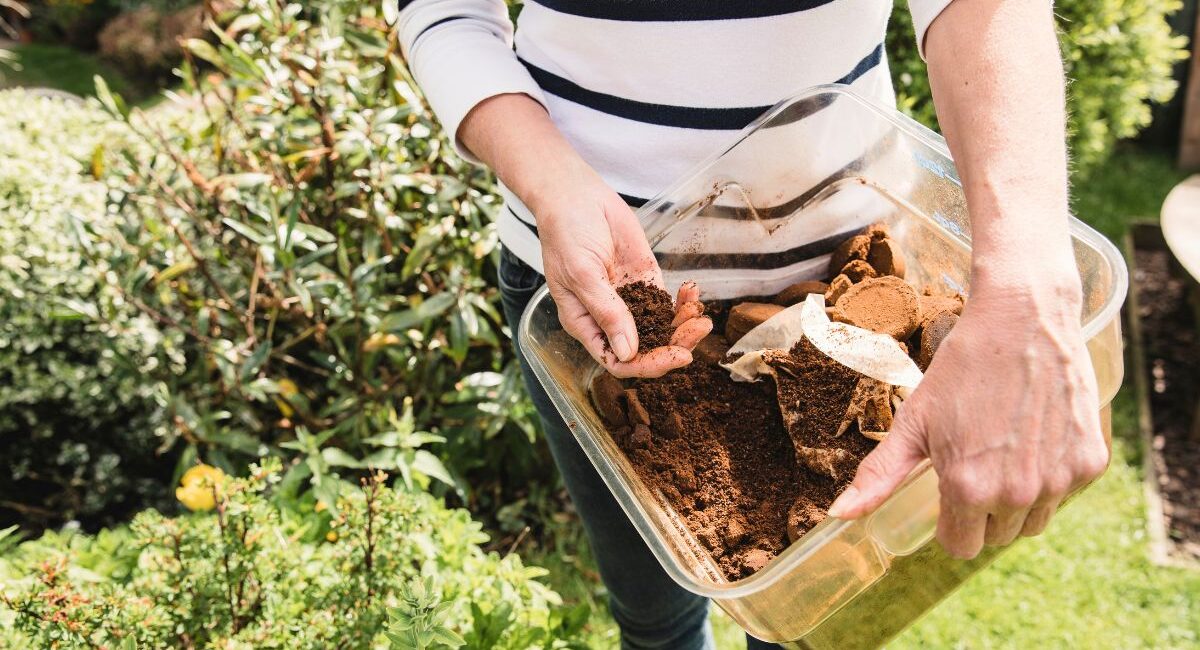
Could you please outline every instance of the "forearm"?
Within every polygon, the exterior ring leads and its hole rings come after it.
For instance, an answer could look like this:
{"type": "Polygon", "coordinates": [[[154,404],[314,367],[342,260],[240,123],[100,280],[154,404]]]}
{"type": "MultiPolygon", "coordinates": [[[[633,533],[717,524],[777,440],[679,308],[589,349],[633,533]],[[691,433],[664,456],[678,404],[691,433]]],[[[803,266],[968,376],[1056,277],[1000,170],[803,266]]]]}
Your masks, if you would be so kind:
{"type": "Polygon", "coordinates": [[[1066,298],[1079,291],[1067,227],[1068,195],[1064,84],[1061,60],[1054,29],[1051,3],[1041,0],[956,0],[933,22],[925,41],[931,85],[940,123],[958,166],[970,212],[974,255],[972,281],[975,288],[1050,286],[1066,298]]]}
{"type": "Polygon", "coordinates": [[[523,94],[506,94],[489,98],[474,107],[464,120],[458,134],[460,141],[477,157],[495,171],[500,180],[511,190],[541,219],[542,206],[583,179],[599,182],[599,177],[580,157],[562,135],[539,103],[523,94]]]}

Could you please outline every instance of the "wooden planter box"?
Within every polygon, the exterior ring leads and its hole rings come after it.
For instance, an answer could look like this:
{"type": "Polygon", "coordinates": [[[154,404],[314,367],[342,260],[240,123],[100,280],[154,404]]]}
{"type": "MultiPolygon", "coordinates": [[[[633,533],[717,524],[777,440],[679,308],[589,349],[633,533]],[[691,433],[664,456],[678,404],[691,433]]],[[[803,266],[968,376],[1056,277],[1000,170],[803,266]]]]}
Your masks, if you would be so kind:
{"type": "MultiPolygon", "coordinates": [[[[1174,543],[1168,535],[1159,483],[1159,473],[1155,459],[1161,452],[1153,448],[1154,431],[1150,400],[1149,369],[1139,314],[1140,310],[1139,293],[1135,270],[1135,250],[1156,250],[1170,253],[1157,222],[1146,220],[1132,225],[1124,241],[1125,254],[1129,263],[1131,280],[1126,312],[1126,324],[1129,335],[1131,356],[1129,366],[1133,373],[1134,387],[1138,410],[1138,426],[1142,448],[1143,486],[1146,498],[1151,560],[1157,565],[1200,570],[1200,560],[1193,559],[1177,551],[1174,543]]],[[[1183,276],[1188,276],[1181,266],[1178,270],[1183,276]]],[[[1172,256],[1172,266],[1180,266],[1172,256]]]]}

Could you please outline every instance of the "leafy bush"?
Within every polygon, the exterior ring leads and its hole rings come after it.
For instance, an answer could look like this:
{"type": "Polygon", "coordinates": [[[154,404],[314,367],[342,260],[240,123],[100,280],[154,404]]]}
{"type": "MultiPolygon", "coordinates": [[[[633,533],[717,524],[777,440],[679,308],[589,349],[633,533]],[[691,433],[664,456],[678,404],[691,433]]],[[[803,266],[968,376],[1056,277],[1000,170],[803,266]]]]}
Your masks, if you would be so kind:
{"type": "MultiPolygon", "coordinates": [[[[145,141],[146,156],[130,156],[111,173],[129,186],[110,195],[111,209],[121,216],[116,228],[90,229],[92,239],[112,244],[107,262],[120,271],[121,290],[170,334],[186,341],[186,371],[178,375],[165,362],[151,374],[169,385],[170,443],[185,444],[184,465],[199,456],[228,470],[267,451],[298,456],[288,481],[309,478],[323,495],[344,475],[375,467],[463,488],[422,445],[445,440],[444,454],[457,478],[478,470],[517,486],[545,464],[534,462],[532,412],[523,399],[517,366],[503,343],[494,279],[498,240],[491,220],[498,204],[490,175],[456,158],[412,84],[376,2],[332,0],[304,5],[248,0],[211,43],[191,39],[183,69],[185,119],[168,129],[143,113],[128,114],[120,100],[101,91],[103,103],[145,141]],[[214,71],[197,73],[199,59],[214,71]]],[[[478,480],[489,490],[498,482],[478,480]]]]}
{"type": "MultiPolygon", "coordinates": [[[[1055,7],[1069,85],[1068,92],[1070,147],[1075,164],[1084,168],[1103,159],[1117,140],[1132,137],[1151,122],[1151,103],[1169,101],[1178,88],[1172,76],[1172,65],[1187,56],[1187,38],[1173,34],[1165,18],[1182,7],[1180,0],[1060,0],[1055,7]]],[[[928,126],[937,126],[925,67],[918,55],[910,17],[902,4],[898,4],[890,22],[887,45],[900,107],[928,126]]]]}
{"type": "Polygon", "coordinates": [[[97,34],[106,22],[118,13],[118,5],[111,0],[29,0],[27,4],[31,15],[27,25],[38,40],[45,42],[65,43],[77,48],[90,50],[95,48],[97,34]]]}
{"type": "Polygon", "coordinates": [[[588,614],[582,610],[565,610],[558,595],[537,580],[545,571],[523,565],[516,555],[485,554],[478,545],[487,538],[464,510],[448,510],[429,494],[389,489],[381,473],[340,494],[330,509],[276,498],[280,462],[273,460],[251,468],[249,478],[219,480],[210,486],[216,498],[215,511],[168,519],[153,511],[142,512],[127,530],[94,537],[51,535],[23,544],[0,561],[3,582],[0,639],[13,647],[120,648],[196,647],[237,649],[356,648],[427,648],[456,647],[508,649],[582,647],[577,640],[588,614]]]}
{"type": "Polygon", "coordinates": [[[99,34],[98,38],[100,55],[130,76],[143,81],[162,81],[168,78],[172,70],[184,57],[179,43],[181,39],[198,38],[204,35],[202,6],[196,5],[168,12],[161,11],[151,6],[140,7],[119,15],[108,23],[99,34]]]}
{"type": "Polygon", "coordinates": [[[120,293],[104,281],[114,270],[100,258],[112,251],[98,241],[92,255],[86,254],[72,234],[83,221],[100,228],[115,217],[106,210],[106,184],[95,179],[111,158],[104,147],[119,145],[128,135],[97,109],[16,90],[0,91],[0,179],[0,514],[0,522],[22,520],[31,527],[73,518],[117,514],[161,489],[154,487],[170,479],[170,467],[164,473],[155,451],[163,431],[156,390],[145,374],[179,362],[166,349],[158,350],[161,336],[148,318],[129,311],[120,293]]]}

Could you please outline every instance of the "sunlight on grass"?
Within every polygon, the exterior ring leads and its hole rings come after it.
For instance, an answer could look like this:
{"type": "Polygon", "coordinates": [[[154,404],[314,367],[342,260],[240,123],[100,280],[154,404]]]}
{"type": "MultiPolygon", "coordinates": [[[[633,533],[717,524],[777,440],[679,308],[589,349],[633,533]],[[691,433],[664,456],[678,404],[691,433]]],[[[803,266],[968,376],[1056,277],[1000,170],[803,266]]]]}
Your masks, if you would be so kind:
{"type": "Polygon", "coordinates": [[[90,96],[94,94],[93,77],[98,74],[105,79],[114,92],[137,97],[133,84],[113,68],[101,62],[93,55],[79,52],[68,47],[48,44],[22,44],[12,50],[21,69],[17,70],[3,69],[0,89],[10,87],[46,87],[65,91],[81,96],[90,96]]]}

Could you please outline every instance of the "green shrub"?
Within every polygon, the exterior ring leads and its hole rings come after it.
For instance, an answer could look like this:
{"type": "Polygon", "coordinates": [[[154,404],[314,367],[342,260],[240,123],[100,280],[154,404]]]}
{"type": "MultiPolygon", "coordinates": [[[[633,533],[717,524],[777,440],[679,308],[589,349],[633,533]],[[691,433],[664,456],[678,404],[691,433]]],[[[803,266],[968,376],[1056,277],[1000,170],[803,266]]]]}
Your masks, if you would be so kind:
{"type": "Polygon", "coordinates": [[[287,6],[265,0],[247,0],[213,36],[216,44],[191,39],[182,69],[185,118],[166,128],[158,118],[126,113],[120,101],[102,92],[104,104],[145,141],[146,156],[132,155],[112,172],[128,189],[110,194],[110,208],[120,216],[118,227],[90,231],[94,240],[112,243],[107,263],[120,270],[121,289],[171,334],[185,339],[186,371],[179,375],[165,363],[150,373],[168,385],[172,429],[166,442],[185,445],[184,464],[199,456],[228,470],[267,451],[301,456],[288,481],[310,478],[319,491],[328,491],[338,478],[375,467],[463,489],[467,474],[487,491],[500,484],[518,485],[545,464],[534,462],[532,416],[504,336],[493,282],[498,245],[492,217],[498,206],[491,175],[456,158],[408,77],[377,3],[341,0],[287,6]],[[422,445],[440,441],[453,476],[422,445]],[[203,62],[212,72],[197,73],[196,62],[203,62]]]}
{"type": "MultiPolygon", "coordinates": [[[[1169,101],[1178,88],[1172,76],[1172,65],[1186,57],[1187,38],[1172,34],[1166,17],[1182,7],[1180,0],[1060,0],[1055,7],[1067,75],[1070,147],[1075,164],[1084,168],[1103,159],[1117,140],[1132,137],[1151,123],[1151,103],[1169,101]]],[[[937,127],[925,66],[917,52],[910,16],[902,3],[898,3],[889,28],[887,45],[900,107],[928,126],[937,127]]]]}
{"type": "Polygon", "coordinates": [[[545,571],[523,565],[517,556],[482,552],[479,546],[486,538],[464,510],[448,510],[427,493],[388,489],[380,473],[341,493],[330,510],[275,497],[280,462],[273,460],[251,468],[249,478],[219,480],[210,487],[217,496],[215,510],[172,519],[149,510],[140,514],[127,530],[96,537],[52,535],[24,544],[0,559],[1,594],[0,641],[13,647],[98,648],[146,648],[301,649],[398,647],[446,648],[431,641],[465,641],[469,648],[513,649],[581,647],[577,639],[588,615],[582,610],[565,611],[557,594],[537,580],[545,571]],[[98,550],[123,549],[106,557],[98,550]]]}
{"type": "Polygon", "coordinates": [[[180,40],[204,36],[202,6],[194,5],[171,11],[163,11],[150,6],[143,6],[121,14],[108,22],[98,36],[98,50],[101,57],[110,62],[126,74],[143,82],[151,81],[158,82],[168,81],[172,70],[183,58],[180,40]]]}
{"type": "MultiPolygon", "coordinates": [[[[85,253],[73,234],[82,222],[101,228],[115,217],[106,208],[107,185],[94,179],[111,159],[104,147],[119,145],[128,135],[96,108],[11,90],[0,93],[0,209],[0,524],[20,520],[29,526],[47,525],[77,516],[93,522],[135,506],[170,479],[170,466],[164,471],[155,453],[164,427],[158,416],[160,396],[145,374],[180,361],[160,346],[162,336],[149,319],[128,310],[120,293],[104,281],[113,268],[85,253]]],[[[96,258],[110,253],[101,241],[93,252],[96,258]]]]}
{"type": "Polygon", "coordinates": [[[27,25],[38,40],[45,42],[65,43],[73,47],[88,50],[95,49],[97,34],[106,22],[118,13],[118,5],[111,0],[28,0],[27,5],[31,15],[27,25]]]}

